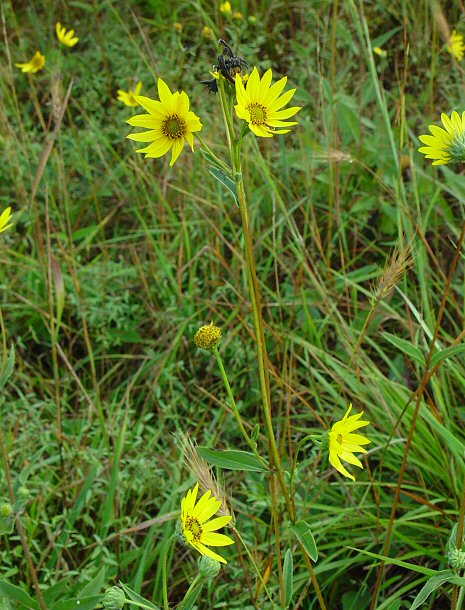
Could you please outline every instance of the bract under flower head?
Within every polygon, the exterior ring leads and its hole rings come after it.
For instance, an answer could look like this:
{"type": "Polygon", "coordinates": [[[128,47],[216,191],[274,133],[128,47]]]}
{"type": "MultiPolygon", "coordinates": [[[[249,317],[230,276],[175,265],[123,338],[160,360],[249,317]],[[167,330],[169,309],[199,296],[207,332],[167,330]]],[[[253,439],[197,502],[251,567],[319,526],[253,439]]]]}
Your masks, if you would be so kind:
{"type": "Polygon", "coordinates": [[[363,466],[359,459],[352,455],[356,452],[367,453],[363,446],[372,442],[361,434],[354,434],[354,431],[369,424],[369,422],[360,420],[364,412],[348,417],[353,405],[350,405],[344,417],[333,425],[329,433],[329,460],[333,467],[345,476],[355,481],[354,476],[348,472],[341,462],[341,459],[349,463],[357,466],[363,469],[363,466]]]}
{"type": "Polygon", "coordinates": [[[459,62],[463,59],[465,51],[464,37],[460,33],[459,35],[454,29],[446,47],[446,48],[451,55],[456,58],[459,62]]]}
{"type": "Polygon", "coordinates": [[[35,55],[29,62],[21,63],[15,63],[16,67],[20,68],[23,73],[35,73],[42,69],[45,66],[46,60],[45,56],[39,51],[36,51],[35,55]]]}
{"type": "Polygon", "coordinates": [[[73,35],[75,33],[74,29],[70,30],[67,32],[65,27],[61,25],[58,21],[55,28],[57,37],[59,41],[63,44],[68,47],[72,47],[78,42],[79,38],[73,35]]]}
{"type": "Polygon", "coordinates": [[[432,135],[422,135],[418,137],[423,143],[427,145],[418,149],[421,153],[425,154],[426,158],[436,160],[431,165],[444,165],[449,163],[465,161],[465,112],[460,116],[458,112],[454,111],[450,118],[442,112],[441,119],[445,129],[434,125],[430,125],[429,129],[432,135]]]}
{"type": "Polygon", "coordinates": [[[227,563],[225,559],[208,548],[208,546],[219,547],[234,544],[233,540],[227,536],[215,532],[229,523],[233,517],[229,516],[223,516],[210,520],[213,515],[219,511],[222,502],[211,495],[211,491],[207,491],[196,503],[199,486],[198,482],[193,489],[188,491],[187,495],[182,499],[181,506],[181,522],[183,535],[188,544],[189,544],[202,554],[223,563],[227,563]]]}
{"type": "Polygon", "coordinates": [[[283,127],[290,127],[298,123],[284,120],[295,115],[302,107],[283,108],[292,98],[296,90],[292,89],[281,95],[287,81],[287,76],[281,79],[272,85],[272,70],[270,69],[260,78],[257,68],[255,67],[249,77],[245,88],[242,79],[236,75],[236,94],[238,103],[235,107],[236,113],[238,117],[248,122],[249,128],[259,137],[271,137],[276,134],[288,133],[291,129],[276,129],[283,127]]]}
{"type": "Polygon", "coordinates": [[[117,94],[117,99],[123,103],[127,106],[135,107],[139,105],[134,96],[139,96],[142,86],[142,82],[139,81],[133,92],[130,88],[127,92],[121,89],[118,89],[117,94]]]}
{"type": "Polygon", "coordinates": [[[151,142],[144,148],[136,150],[137,153],[145,153],[145,158],[159,158],[172,150],[170,166],[174,164],[181,152],[186,140],[194,151],[194,142],[193,133],[201,130],[202,126],[199,119],[189,108],[189,98],[184,91],[172,93],[165,82],[159,77],[158,82],[158,90],[160,101],[154,100],[144,96],[134,96],[135,101],[145,109],[149,114],[136,115],[127,121],[130,125],[150,129],[145,132],[130,134],[126,137],[139,142],[151,142]]]}

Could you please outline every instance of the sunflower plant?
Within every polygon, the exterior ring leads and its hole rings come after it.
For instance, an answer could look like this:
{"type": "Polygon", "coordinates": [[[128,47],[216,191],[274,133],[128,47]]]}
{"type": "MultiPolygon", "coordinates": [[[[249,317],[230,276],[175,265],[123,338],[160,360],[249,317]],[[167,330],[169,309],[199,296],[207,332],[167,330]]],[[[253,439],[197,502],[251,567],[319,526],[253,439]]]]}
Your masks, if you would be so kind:
{"type": "MultiPolygon", "coordinates": [[[[270,495],[271,514],[287,514],[282,524],[286,529],[289,546],[298,543],[305,556],[316,594],[321,596],[312,564],[319,558],[311,528],[298,514],[294,480],[297,470],[299,453],[310,440],[317,450],[327,456],[327,463],[346,479],[355,480],[355,476],[345,468],[342,461],[362,469],[363,465],[358,456],[368,453],[365,447],[371,440],[355,431],[368,425],[368,421],[362,420],[363,412],[351,415],[351,404],[343,417],[328,430],[317,430],[305,436],[293,450],[293,459],[279,451],[273,420],[271,384],[259,281],[257,276],[252,228],[242,161],[242,150],[250,138],[269,139],[287,134],[299,124],[295,117],[303,108],[291,104],[297,89],[288,86],[288,77],[274,78],[272,68],[261,73],[257,67],[248,68],[248,62],[236,55],[225,41],[219,40],[221,55],[210,74],[214,79],[202,81],[210,93],[214,93],[223,118],[229,159],[222,159],[199,135],[204,125],[191,106],[191,100],[185,91],[173,91],[161,77],[157,81],[158,100],[133,93],[133,100],[146,112],[136,114],[127,121],[130,126],[146,130],[128,134],[128,138],[145,145],[135,150],[149,159],[159,159],[170,153],[170,167],[177,162],[184,148],[198,149],[208,163],[208,172],[232,194],[240,213],[244,243],[248,289],[251,304],[256,352],[256,367],[261,400],[261,419],[267,441],[267,448],[258,447],[257,422],[251,434],[237,405],[220,352],[222,330],[212,322],[199,328],[194,338],[195,346],[215,356],[238,427],[250,451],[229,450],[224,452],[203,448],[202,454],[209,463],[215,466],[263,473],[277,492],[270,495]]],[[[203,574],[217,575],[221,564],[227,564],[229,553],[219,549],[239,542],[249,552],[224,503],[214,491],[216,484],[203,467],[190,468],[198,480],[182,499],[175,531],[165,544],[163,551],[163,601],[165,609],[169,608],[166,559],[173,544],[177,541],[201,557],[202,566],[179,608],[187,607],[199,595],[203,574]],[[235,541],[226,533],[228,529],[235,533],[235,541]],[[203,493],[198,500],[200,487],[203,493]]],[[[276,558],[279,574],[283,573],[280,525],[276,522],[276,558]]],[[[280,578],[281,603],[289,605],[290,599],[280,578]]],[[[262,582],[262,576],[252,561],[258,579],[262,582]]],[[[264,585],[270,603],[274,603],[264,585]]],[[[190,462],[201,463],[200,457],[190,462]]]]}

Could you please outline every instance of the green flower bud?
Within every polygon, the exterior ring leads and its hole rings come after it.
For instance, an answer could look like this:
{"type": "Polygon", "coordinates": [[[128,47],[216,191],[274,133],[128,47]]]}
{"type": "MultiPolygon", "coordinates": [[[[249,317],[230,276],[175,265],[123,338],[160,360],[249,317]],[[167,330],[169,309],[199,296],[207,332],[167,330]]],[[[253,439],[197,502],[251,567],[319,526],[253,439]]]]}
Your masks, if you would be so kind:
{"type": "Polygon", "coordinates": [[[217,576],[221,568],[221,563],[218,561],[207,556],[203,555],[198,559],[199,575],[206,579],[211,579],[217,576]]]}
{"type": "Polygon", "coordinates": [[[106,591],[102,601],[103,607],[112,610],[120,610],[124,607],[125,601],[125,596],[123,590],[116,586],[113,586],[106,591]]]}
{"type": "Polygon", "coordinates": [[[175,530],[175,534],[177,539],[180,544],[184,546],[188,546],[188,542],[184,534],[183,524],[182,523],[181,519],[178,519],[176,523],[175,530]]]}
{"type": "Polygon", "coordinates": [[[0,505],[0,517],[5,518],[10,516],[13,512],[13,507],[10,503],[6,502],[5,502],[1,504],[0,505]]]}
{"type": "Polygon", "coordinates": [[[22,486],[18,488],[17,492],[18,496],[22,498],[26,498],[29,497],[30,493],[29,489],[27,487],[23,486],[22,486]]]}
{"type": "Polygon", "coordinates": [[[465,569],[465,552],[461,551],[456,548],[450,547],[447,553],[448,562],[452,570],[457,571],[455,572],[465,569]]]}

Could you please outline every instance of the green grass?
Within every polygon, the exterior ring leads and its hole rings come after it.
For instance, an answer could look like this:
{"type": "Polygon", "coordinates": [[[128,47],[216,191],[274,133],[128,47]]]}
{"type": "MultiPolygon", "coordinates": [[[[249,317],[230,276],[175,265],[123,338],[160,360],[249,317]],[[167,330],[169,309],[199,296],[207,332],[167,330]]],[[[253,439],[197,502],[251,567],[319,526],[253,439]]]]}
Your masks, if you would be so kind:
{"type": "MultiPolygon", "coordinates": [[[[254,66],[287,76],[302,109],[292,133],[265,141],[246,136],[243,161],[271,371],[273,422],[285,472],[290,470],[296,445],[310,431],[340,419],[350,402],[371,421],[369,454],[355,484],[338,476],[311,442],[300,451],[295,480],[297,515],[311,525],[320,556],[313,569],[327,610],[408,609],[428,577],[423,569],[446,570],[445,546],[459,514],[464,487],[464,257],[459,252],[455,273],[449,278],[463,226],[465,193],[461,166],[434,168],[417,152],[419,135],[444,112],[463,111],[463,70],[444,49],[434,2],[407,2],[343,2],[234,2],[245,20],[229,22],[209,1],[59,2],[2,4],[1,126],[0,207],[13,206],[15,227],[0,236],[4,360],[12,345],[16,353],[15,370],[3,390],[0,423],[24,533],[48,608],[79,608],[74,598],[90,598],[89,607],[99,607],[99,595],[119,581],[162,606],[162,550],[173,529],[183,494],[196,482],[184,464],[174,433],[182,430],[200,445],[218,449],[248,449],[237,427],[214,356],[196,349],[191,338],[199,327],[213,320],[223,331],[221,354],[248,433],[259,423],[258,450],[268,459],[266,431],[261,409],[240,212],[232,198],[208,172],[204,157],[185,151],[172,169],[168,158],[145,160],[135,153],[125,121],[139,111],[118,104],[115,91],[143,81],[143,94],[156,98],[156,77],[187,92],[204,125],[201,136],[219,157],[229,160],[219,100],[199,84],[216,60],[216,44],[201,37],[206,23],[254,66]],[[413,262],[387,297],[371,307],[372,293],[394,249],[412,244],[413,262]],[[47,56],[46,69],[29,78],[13,66],[39,49],[47,56]],[[53,32],[56,20],[76,29],[80,42],[72,49],[59,48],[53,32]],[[70,82],[71,95],[45,165],[42,161],[70,82]],[[65,300],[61,324],[57,324],[56,274],[63,276],[65,300]],[[387,49],[386,59],[372,54],[370,44],[387,49]],[[184,28],[179,36],[172,26],[177,20],[184,28]],[[417,565],[421,572],[390,560],[417,565]],[[457,339],[460,349],[445,352],[457,339]]],[[[250,560],[255,563],[276,608],[281,608],[277,550],[293,552],[293,609],[320,609],[302,550],[292,532],[279,487],[275,515],[270,500],[269,475],[216,469],[236,516],[236,527],[243,540],[223,551],[229,562],[199,596],[197,608],[273,608],[250,560]],[[277,544],[273,517],[282,524],[277,544]]],[[[19,587],[38,603],[18,528],[0,538],[0,609],[32,607],[5,583],[19,587]]],[[[172,608],[181,601],[197,572],[195,552],[177,545],[168,555],[168,591],[172,608]]],[[[442,585],[426,602],[424,608],[459,610],[451,584],[442,585]]],[[[459,2],[445,14],[450,27],[464,33],[459,2]]],[[[0,461],[0,498],[9,498],[4,459],[0,461]]]]}

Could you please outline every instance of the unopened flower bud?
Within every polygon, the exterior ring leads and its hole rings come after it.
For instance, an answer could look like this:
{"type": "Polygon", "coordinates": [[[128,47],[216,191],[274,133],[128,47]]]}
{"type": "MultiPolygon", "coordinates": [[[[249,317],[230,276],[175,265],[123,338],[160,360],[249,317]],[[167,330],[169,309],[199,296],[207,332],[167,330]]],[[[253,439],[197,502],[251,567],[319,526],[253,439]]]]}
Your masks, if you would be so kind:
{"type": "Polygon", "coordinates": [[[13,507],[10,503],[6,502],[0,504],[0,517],[3,518],[9,517],[13,512],[13,507]]]}
{"type": "Polygon", "coordinates": [[[120,610],[124,607],[125,601],[125,596],[123,590],[116,586],[113,586],[106,591],[104,596],[102,600],[102,605],[106,608],[110,610],[120,610]]]}
{"type": "Polygon", "coordinates": [[[175,22],[173,25],[174,29],[176,32],[176,33],[181,34],[183,30],[183,25],[179,22],[175,22]]]}
{"type": "Polygon", "coordinates": [[[220,342],[222,337],[220,327],[214,326],[212,321],[211,325],[206,325],[200,328],[196,333],[194,337],[194,341],[196,346],[200,348],[205,350],[210,351],[214,349],[218,346],[220,342]]]}
{"type": "Polygon", "coordinates": [[[175,530],[175,534],[177,539],[180,544],[184,546],[188,546],[188,543],[186,538],[184,535],[183,525],[181,519],[178,519],[176,523],[175,530]]]}
{"type": "Polygon", "coordinates": [[[465,569],[465,552],[461,551],[456,548],[449,548],[447,555],[448,562],[452,570],[456,572],[465,569]]]}
{"type": "Polygon", "coordinates": [[[206,579],[211,579],[217,576],[221,568],[221,563],[218,561],[207,556],[204,555],[199,558],[198,563],[200,577],[201,576],[206,579]]]}

